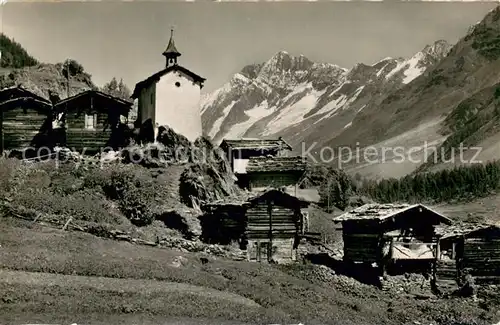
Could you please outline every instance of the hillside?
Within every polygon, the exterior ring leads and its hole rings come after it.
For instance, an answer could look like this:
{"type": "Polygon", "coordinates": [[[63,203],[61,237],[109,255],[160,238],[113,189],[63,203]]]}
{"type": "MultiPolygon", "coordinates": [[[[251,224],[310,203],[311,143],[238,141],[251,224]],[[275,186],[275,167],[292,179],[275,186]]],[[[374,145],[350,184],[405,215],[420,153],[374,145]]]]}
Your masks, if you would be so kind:
{"type": "Polygon", "coordinates": [[[8,37],[7,37],[3,32],[0,36],[0,46],[1,52],[0,67],[6,70],[7,69],[20,68],[28,66],[35,66],[39,62],[33,57],[18,43],[8,37]]]}
{"type": "MultiPolygon", "coordinates": [[[[35,66],[11,70],[9,74],[0,77],[0,88],[2,88],[20,85],[36,94],[48,99],[50,90],[57,93],[61,99],[68,97],[67,86],[67,79],[64,71],[63,64],[48,64],[42,63],[35,66]]],[[[91,89],[97,89],[97,87],[92,81],[90,76],[85,73],[79,73],[70,77],[69,90],[69,96],[75,95],[83,91],[91,89]]]]}
{"type": "MultiPolygon", "coordinates": [[[[69,60],[63,63],[52,64],[40,62],[28,53],[28,51],[20,44],[11,39],[4,34],[0,34],[0,46],[1,50],[0,71],[0,89],[20,85],[42,97],[49,99],[49,92],[56,93],[62,99],[90,89],[101,89],[93,83],[91,75],[87,73],[82,65],[74,60],[69,60]],[[69,85],[67,76],[69,70],[69,85]]],[[[101,90],[112,95],[120,97],[124,97],[129,100],[129,91],[127,86],[113,78],[111,81],[104,85],[101,90]]],[[[135,102],[134,109],[136,115],[137,106],[135,102]]]]}

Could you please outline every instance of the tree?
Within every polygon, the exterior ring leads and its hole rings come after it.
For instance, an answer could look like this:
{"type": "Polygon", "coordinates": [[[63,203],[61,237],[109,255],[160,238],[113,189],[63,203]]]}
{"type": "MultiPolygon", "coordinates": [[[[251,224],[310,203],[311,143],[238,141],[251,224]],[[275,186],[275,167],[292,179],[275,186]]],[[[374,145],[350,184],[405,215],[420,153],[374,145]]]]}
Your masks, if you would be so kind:
{"type": "Polygon", "coordinates": [[[28,53],[22,46],[13,39],[11,39],[4,34],[0,34],[0,47],[2,56],[0,60],[0,67],[16,68],[20,68],[24,67],[37,65],[38,61],[30,55],[28,53]]]}
{"type": "Polygon", "coordinates": [[[118,82],[116,78],[114,76],[111,81],[105,84],[101,89],[101,91],[109,95],[129,101],[130,101],[131,92],[129,88],[125,85],[122,79],[118,82]]]}
{"type": "Polygon", "coordinates": [[[63,64],[62,74],[66,79],[68,76],[68,71],[70,76],[70,77],[83,74],[84,73],[84,69],[82,65],[75,60],[71,59],[67,59],[63,64]]]}

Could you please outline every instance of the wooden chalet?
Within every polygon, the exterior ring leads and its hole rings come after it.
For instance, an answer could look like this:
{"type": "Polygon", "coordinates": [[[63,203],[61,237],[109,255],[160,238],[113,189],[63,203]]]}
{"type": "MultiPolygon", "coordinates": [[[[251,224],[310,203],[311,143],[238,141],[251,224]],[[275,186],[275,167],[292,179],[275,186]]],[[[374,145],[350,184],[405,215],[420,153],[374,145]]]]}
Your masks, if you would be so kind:
{"type": "Polygon", "coordinates": [[[421,204],[412,205],[404,204],[397,205],[391,204],[367,204],[334,218],[334,222],[342,224],[344,248],[344,261],[354,263],[377,264],[381,271],[385,271],[385,267],[392,264],[409,264],[413,266],[431,264],[435,261],[437,244],[436,225],[451,225],[451,220],[437,212],[421,204]]]}
{"type": "Polygon", "coordinates": [[[259,193],[255,193],[245,201],[217,202],[201,206],[204,213],[201,219],[203,240],[213,243],[223,243],[238,242],[241,248],[247,250],[247,259],[250,261],[283,263],[295,261],[297,257],[297,246],[304,227],[304,216],[301,209],[306,208],[310,203],[289,194],[282,190],[272,189],[259,193]]]}
{"type": "Polygon", "coordinates": [[[66,147],[78,151],[85,151],[85,153],[96,153],[105,148],[116,148],[125,144],[123,142],[128,124],[121,122],[121,117],[127,121],[129,111],[131,110],[133,103],[109,95],[96,90],[89,90],[63,100],[54,105],[54,112],[63,128],[58,138],[58,145],[66,147]]]}
{"type": "Polygon", "coordinates": [[[4,153],[4,150],[23,150],[28,148],[32,151],[36,152],[39,147],[51,147],[50,135],[51,133],[51,112],[52,106],[49,101],[19,86],[15,87],[7,88],[0,91],[0,152],[4,153]]]}
{"type": "Polygon", "coordinates": [[[500,284],[500,227],[493,225],[469,224],[460,225],[438,228],[437,233],[439,237],[437,249],[437,260],[435,272],[435,278],[438,289],[445,290],[451,287],[455,290],[457,285],[463,285],[465,280],[465,276],[469,275],[473,278],[475,283],[479,283],[500,284]]]}
{"type": "Polygon", "coordinates": [[[233,172],[237,175],[241,173],[245,174],[245,169],[248,162],[249,158],[253,157],[268,156],[285,156],[287,152],[292,150],[292,147],[281,138],[275,139],[269,139],[265,140],[259,139],[234,139],[236,140],[225,139],[220,143],[220,148],[225,152],[233,172]]]}

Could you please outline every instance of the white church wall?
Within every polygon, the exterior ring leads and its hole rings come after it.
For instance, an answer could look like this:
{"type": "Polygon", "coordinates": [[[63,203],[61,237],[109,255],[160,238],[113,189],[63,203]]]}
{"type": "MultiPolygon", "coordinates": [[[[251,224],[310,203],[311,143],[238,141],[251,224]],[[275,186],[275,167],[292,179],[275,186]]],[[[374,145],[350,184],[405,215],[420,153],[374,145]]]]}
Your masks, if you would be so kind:
{"type": "Polygon", "coordinates": [[[200,107],[201,91],[199,84],[195,83],[191,78],[177,71],[171,71],[163,76],[156,84],[156,93],[155,108],[156,126],[168,126],[176,132],[185,136],[188,140],[193,141],[202,135],[202,127],[200,107]]]}

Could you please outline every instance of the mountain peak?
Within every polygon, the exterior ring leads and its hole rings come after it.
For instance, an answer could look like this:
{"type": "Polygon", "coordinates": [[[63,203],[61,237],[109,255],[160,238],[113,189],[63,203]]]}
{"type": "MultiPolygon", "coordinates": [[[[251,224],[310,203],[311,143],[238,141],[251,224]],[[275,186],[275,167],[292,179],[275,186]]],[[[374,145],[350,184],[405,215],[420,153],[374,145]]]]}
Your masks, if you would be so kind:
{"type": "Polygon", "coordinates": [[[274,55],[271,57],[284,57],[291,56],[290,53],[284,50],[282,50],[278,52],[274,55]]]}
{"type": "Polygon", "coordinates": [[[432,44],[425,46],[423,50],[422,49],[422,53],[429,55],[433,57],[439,57],[441,58],[445,56],[450,50],[453,46],[445,40],[437,40],[432,44]]]}
{"type": "Polygon", "coordinates": [[[270,58],[263,66],[262,70],[281,71],[302,71],[310,69],[314,63],[307,58],[303,55],[299,56],[294,56],[290,54],[286,51],[282,50],[277,53],[270,58]]]}

